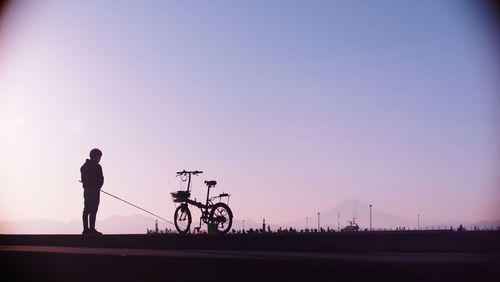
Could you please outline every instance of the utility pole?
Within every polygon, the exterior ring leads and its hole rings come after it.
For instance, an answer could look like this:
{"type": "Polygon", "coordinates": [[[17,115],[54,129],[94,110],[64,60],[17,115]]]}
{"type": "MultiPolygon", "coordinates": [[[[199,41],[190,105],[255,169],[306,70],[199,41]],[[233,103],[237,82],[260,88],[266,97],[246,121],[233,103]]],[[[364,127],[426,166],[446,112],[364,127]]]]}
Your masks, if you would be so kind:
{"type": "Polygon", "coordinates": [[[417,214],[418,228],[419,231],[420,229],[420,216],[421,215],[417,214]]]}
{"type": "Polygon", "coordinates": [[[308,217],[306,217],[306,231],[308,228],[308,217]]]}
{"type": "Polygon", "coordinates": [[[340,214],[339,213],[337,214],[338,220],[338,227],[337,231],[340,231],[340,214]]]}
{"type": "Polygon", "coordinates": [[[320,230],[320,212],[317,213],[318,217],[318,233],[320,230]]]}
{"type": "Polygon", "coordinates": [[[370,231],[372,231],[372,206],[374,205],[371,204],[369,205],[370,209],[370,231]]]}

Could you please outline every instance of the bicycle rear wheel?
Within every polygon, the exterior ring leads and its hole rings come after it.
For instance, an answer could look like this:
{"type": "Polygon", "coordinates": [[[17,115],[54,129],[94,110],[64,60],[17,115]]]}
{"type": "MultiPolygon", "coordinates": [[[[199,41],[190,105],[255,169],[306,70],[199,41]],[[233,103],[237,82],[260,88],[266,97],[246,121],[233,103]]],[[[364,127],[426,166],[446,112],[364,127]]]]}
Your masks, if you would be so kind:
{"type": "Polygon", "coordinates": [[[210,221],[216,233],[227,233],[230,229],[232,225],[232,223],[233,215],[231,210],[227,204],[219,202],[221,203],[216,203],[213,207],[210,213],[210,221]]]}
{"type": "Polygon", "coordinates": [[[192,217],[189,208],[184,204],[178,207],[175,211],[174,216],[174,222],[176,229],[179,233],[184,234],[189,232],[191,223],[192,221],[192,217]]]}

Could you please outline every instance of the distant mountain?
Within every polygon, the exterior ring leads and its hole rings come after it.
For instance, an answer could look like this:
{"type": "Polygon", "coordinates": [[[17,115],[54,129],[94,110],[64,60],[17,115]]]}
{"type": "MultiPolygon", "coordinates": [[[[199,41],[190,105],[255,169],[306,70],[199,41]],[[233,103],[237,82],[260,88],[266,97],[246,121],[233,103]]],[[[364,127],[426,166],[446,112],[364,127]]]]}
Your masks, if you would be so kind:
{"type": "MultiPolygon", "coordinates": [[[[9,221],[0,222],[0,234],[80,234],[82,230],[81,219],[65,222],[43,219],[41,220],[9,221]]],[[[361,229],[369,228],[369,221],[370,209],[368,204],[351,198],[328,210],[320,212],[320,223],[322,228],[328,228],[337,229],[340,221],[340,228],[347,226],[354,218],[361,229]]],[[[97,229],[105,234],[145,234],[148,229],[155,230],[155,218],[142,215],[133,215],[131,216],[115,216],[97,221],[97,229]]],[[[404,227],[409,230],[417,227],[417,219],[409,220],[381,211],[373,206],[372,211],[372,225],[374,229],[394,229],[398,227],[404,227]]],[[[500,220],[475,222],[457,221],[450,221],[442,222],[434,220],[420,220],[420,229],[451,228],[456,228],[461,224],[467,229],[487,229],[500,227],[500,220]]],[[[233,219],[232,229],[237,230],[261,229],[263,223],[249,219],[233,219]]],[[[285,228],[293,227],[298,230],[306,228],[306,218],[281,224],[270,224],[271,229],[275,231],[280,227],[285,228]]],[[[317,228],[318,214],[312,214],[307,217],[308,221],[307,225],[311,229],[317,228]]],[[[159,230],[175,230],[174,225],[158,220],[159,230]]],[[[199,221],[193,221],[192,228],[199,225],[199,221]]],[[[206,229],[205,224],[201,228],[206,229]]]]}
{"type": "MultiPolygon", "coordinates": [[[[349,225],[349,221],[353,221],[353,217],[361,229],[366,229],[370,227],[370,209],[369,204],[353,199],[349,199],[330,209],[320,213],[320,223],[321,227],[326,229],[328,227],[335,229],[344,227],[349,225]]],[[[407,229],[413,229],[418,227],[418,222],[417,218],[410,220],[386,213],[372,206],[372,225],[373,229],[394,229],[400,227],[404,227],[407,229]]],[[[451,227],[456,228],[461,224],[468,229],[474,226],[482,229],[500,226],[500,221],[484,221],[480,222],[452,221],[443,222],[435,220],[424,220],[420,219],[420,229],[447,228],[451,227]]],[[[294,221],[284,225],[300,229],[306,228],[306,218],[294,221]]],[[[318,218],[318,214],[312,214],[308,216],[308,228],[317,228],[318,218]]]]}
{"type": "MultiPolygon", "coordinates": [[[[73,220],[66,222],[43,219],[41,220],[7,221],[0,222],[0,233],[5,234],[80,234],[83,228],[81,220],[73,220]]],[[[140,215],[134,215],[132,216],[113,216],[109,218],[101,220],[97,220],[96,229],[106,234],[145,234],[148,229],[155,229],[155,219],[151,217],[140,215]]],[[[164,231],[166,228],[175,229],[174,226],[164,222],[158,221],[159,229],[164,231]]]]}
{"type": "MultiPolygon", "coordinates": [[[[73,220],[66,222],[44,219],[39,220],[9,221],[0,222],[0,234],[80,234],[82,231],[82,224],[81,220],[73,220]]],[[[97,220],[96,229],[106,234],[145,234],[149,228],[150,231],[155,229],[156,218],[140,215],[133,215],[131,216],[114,216],[101,220],[97,220]]],[[[242,220],[233,219],[233,225],[232,229],[238,230],[243,229],[243,221],[246,230],[253,229],[262,228],[262,223],[258,223],[250,219],[242,220]]],[[[164,230],[169,229],[175,231],[175,226],[158,219],[158,226],[159,230],[164,230]]],[[[199,222],[193,219],[192,228],[199,226],[199,222]]],[[[202,225],[202,230],[206,230],[206,225],[202,225]]],[[[275,225],[271,225],[272,230],[276,230],[275,225]]]]}
{"type": "MultiPolygon", "coordinates": [[[[256,222],[250,219],[245,219],[243,225],[243,220],[241,220],[233,219],[233,226],[232,228],[236,230],[243,230],[243,228],[248,231],[250,229],[256,230],[257,229],[262,229],[263,223],[264,222],[256,222]]],[[[271,230],[275,231],[281,226],[285,227],[285,225],[273,224],[268,224],[266,221],[266,230],[268,225],[271,229],[271,230]]]]}
{"type": "MultiPolygon", "coordinates": [[[[100,229],[99,230],[106,234],[145,234],[148,229],[155,230],[156,219],[152,217],[141,215],[134,215],[132,216],[113,216],[102,221],[97,223],[100,229]]],[[[158,220],[158,229],[161,230],[167,230],[165,229],[175,230],[175,227],[173,225],[161,220],[158,220]]]]}
{"type": "MultiPolygon", "coordinates": [[[[320,223],[321,227],[325,228],[329,227],[334,229],[346,227],[350,221],[355,221],[361,229],[369,228],[370,212],[369,204],[353,199],[349,199],[330,209],[320,213],[320,223]]],[[[417,225],[417,222],[414,223],[394,215],[385,213],[372,206],[372,228],[388,228],[402,226],[410,226],[417,225]]],[[[307,225],[310,228],[317,228],[318,220],[318,214],[312,214],[307,217],[308,221],[307,225]]],[[[306,227],[306,218],[289,223],[291,226],[302,229],[306,227]]]]}
{"type": "Polygon", "coordinates": [[[45,219],[38,220],[9,221],[0,222],[0,233],[5,234],[70,234],[81,233],[82,226],[81,222],[75,220],[67,222],[62,222],[53,220],[45,219]]]}

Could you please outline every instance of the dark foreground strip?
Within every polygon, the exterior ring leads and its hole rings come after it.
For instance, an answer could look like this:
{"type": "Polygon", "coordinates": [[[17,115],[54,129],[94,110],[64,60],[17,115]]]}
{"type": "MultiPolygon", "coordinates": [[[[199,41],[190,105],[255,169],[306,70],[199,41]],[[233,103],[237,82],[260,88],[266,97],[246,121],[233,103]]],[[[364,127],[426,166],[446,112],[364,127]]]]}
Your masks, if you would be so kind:
{"type": "Polygon", "coordinates": [[[239,251],[272,251],[323,252],[400,253],[416,252],[421,253],[500,253],[500,231],[457,232],[447,231],[416,231],[414,232],[357,232],[273,234],[186,235],[178,234],[144,235],[140,234],[132,235],[109,235],[93,236],[71,235],[0,235],[0,245],[17,245],[104,248],[174,250],[216,250],[239,251]]]}
{"type": "Polygon", "coordinates": [[[110,248],[92,248],[70,247],[42,246],[0,246],[0,252],[19,252],[52,253],[93,255],[132,256],[147,256],[160,257],[183,258],[224,259],[267,260],[325,260],[348,261],[377,262],[432,263],[491,263],[500,261],[500,254],[462,253],[335,253],[313,252],[294,252],[272,251],[235,251],[213,250],[165,250],[110,248]]]}
{"type": "Polygon", "coordinates": [[[376,254],[353,255],[343,254],[332,255],[322,254],[261,252],[191,251],[156,251],[135,249],[99,250],[80,248],[72,248],[63,252],[51,252],[43,247],[37,251],[17,251],[13,249],[0,251],[0,272],[3,281],[118,281],[122,282],[137,281],[285,281],[401,281],[407,282],[418,281],[497,281],[500,276],[498,263],[482,261],[478,258],[456,260],[454,255],[426,254],[420,259],[412,258],[414,254],[387,254],[378,259],[376,254]]]}

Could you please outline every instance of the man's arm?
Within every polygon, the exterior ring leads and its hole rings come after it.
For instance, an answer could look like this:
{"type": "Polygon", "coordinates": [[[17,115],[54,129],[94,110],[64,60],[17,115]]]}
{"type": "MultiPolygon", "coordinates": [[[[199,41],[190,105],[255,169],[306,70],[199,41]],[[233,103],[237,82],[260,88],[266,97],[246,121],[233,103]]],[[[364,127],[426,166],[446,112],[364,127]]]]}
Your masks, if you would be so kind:
{"type": "Polygon", "coordinates": [[[104,181],[103,173],[102,168],[99,164],[98,166],[98,170],[97,181],[97,186],[100,190],[102,188],[104,181]]]}
{"type": "Polygon", "coordinates": [[[83,166],[80,168],[81,178],[80,182],[82,183],[82,187],[85,188],[86,188],[86,184],[88,183],[88,178],[85,166],[83,166]]]}

